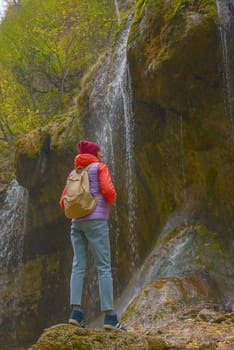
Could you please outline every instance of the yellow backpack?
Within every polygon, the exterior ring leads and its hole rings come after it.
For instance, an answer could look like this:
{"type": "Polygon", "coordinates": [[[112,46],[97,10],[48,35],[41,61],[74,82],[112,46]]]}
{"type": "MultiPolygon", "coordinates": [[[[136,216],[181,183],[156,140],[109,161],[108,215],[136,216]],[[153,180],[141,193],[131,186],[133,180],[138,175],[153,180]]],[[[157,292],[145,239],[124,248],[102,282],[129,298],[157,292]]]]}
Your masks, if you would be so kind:
{"type": "Polygon", "coordinates": [[[91,213],[96,207],[99,196],[98,194],[94,199],[90,191],[88,172],[88,170],[93,164],[93,163],[85,167],[81,167],[74,169],[68,177],[66,183],[66,193],[64,197],[65,214],[67,218],[80,218],[85,216],[91,213]]]}

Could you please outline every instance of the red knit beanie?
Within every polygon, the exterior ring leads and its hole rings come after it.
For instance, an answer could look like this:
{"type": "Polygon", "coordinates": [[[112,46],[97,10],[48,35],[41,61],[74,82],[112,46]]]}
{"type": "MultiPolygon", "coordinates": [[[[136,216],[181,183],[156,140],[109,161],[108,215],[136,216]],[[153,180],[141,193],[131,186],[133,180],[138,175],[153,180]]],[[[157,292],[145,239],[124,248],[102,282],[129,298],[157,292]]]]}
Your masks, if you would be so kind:
{"type": "Polygon", "coordinates": [[[96,143],[84,140],[82,140],[78,142],[77,147],[79,153],[82,154],[87,153],[95,155],[100,151],[100,148],[96,143]]]}

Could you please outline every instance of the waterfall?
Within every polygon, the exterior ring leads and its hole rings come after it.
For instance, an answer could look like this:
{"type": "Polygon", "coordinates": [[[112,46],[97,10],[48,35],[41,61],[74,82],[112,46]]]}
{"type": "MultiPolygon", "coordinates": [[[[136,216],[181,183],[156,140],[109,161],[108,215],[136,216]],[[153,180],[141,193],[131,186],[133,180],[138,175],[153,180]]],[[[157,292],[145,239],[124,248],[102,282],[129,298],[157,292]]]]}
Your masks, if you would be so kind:
{"type": "Polygon", "coordinates": [[[0,211],[0,221],[1,227],[0,238],[0,266],[5,267],[11,265],[16,265],[22,262],[23,249],[23,236],[25,225],[25,221],[27,198],[27,191],[22,187],[18,184],[16,180],[13,180],[8,189],[6,195],[5,201],[3,206],[0,211]]]}
{"type": "Polygon", "coordinates": [[[159,241],[154,247],[142,266],[132,278],[127,288],[121,297],[118,304],[117,309],[120,315],[122,314],[126,308],[139,293],[151,282],[156,280],[160,278],[171,277],[179,276],[183,270],[186,270],[186,264],[183,259],[187,259],[189,260],[192,255],[192,249],[194,249],[192,243],[191,234],[186,234],[188,235],[183,235],[177,240],[177,244],[175,245],[168,243],[168,245],[161,245],[159,241]]]}
{"type": "MultiPolygon", "coordinates": [[[[125,170],[123,187],[125,187],[127,196],[128,232],[129,239],[128,239],[131,268],[133,272],[136,265],[139,261],[136,233],[136,187],[134,153],[134,118],[132,108],[131,79],[126,55],[128,37],[131,23],[131,18],[130,18],[120,38],[119,43],[108,64],[103,71],[101,76],[98,76],[97,88],[94,88],[96,95],[93,103],[95,106],[95,129],[92,134],[97,143],[100,145],[104,155],[105,162],[110,166],[113,181],[116,185],[119,179],[119,173],[117,161],[119,161],[120,153],[124,155],[123,163],[125,170]]],[[[115,243],[117,248],[120,234],[120,226],[118,214],[118,209],[114,205],[113,212],[113,216],[115,231],[115,243]]],[[[118,249],[116,249],[116,260],[118,263],[118,249]]]]}
{"type": "Polygon", "coordinates": [[[219,21],[220,23],[219,28],[223,60],[223,76],[225,88],[225,104],[227,113],[230,119],[230,123],[232,138],[233,143],[234,141],[234,98],[233,94],[234,88],[234,68],[233,66],[234,54],[231,50],[231,47],[233,51],[234,37],[233,38],[234,23],[234,5],[233,0],[217,0],[217,6],[219,21]]]}
{"type": "Polygon", "coordinates": [[[16,180],[13,180],[8,188],[2,208],[0,210],[0,223],[1,227],[0,236],[0,265],[1,269],[0,276],[0,329],[2,323],[4,320],[4,314],[11,315],[11,320],[9,326],[14,337],[11,341],[17,346],[16,322],[18,314],[17,313],[17,309],[19,301],[18,292],[18,284],[20,277],[20,267],[22,263],[23,255],[24,234],[25,229],[28,195],[27,190],[19,185],[16,180]]]}
{"type": "Polygon", "coordinates": [[[128,207],[129,229],[130,241],[136,243],[131,245],[131,249],[134,259],[131,259],[131,265],[133,272],[135,267],[135,263],[139,261],[139,257],[137,253],[138,249],[137,245],[137,241],[135,233],[137,221],[136,218],[136,190],[135,186],[136,182],[135,174],[134,147],[134,118],[132,108],[131,81],[130,73],[129,68],[126,61],[124,73],[119,85],[122,98],[123,102],[124,116],[125,136],[126,154],[126,185],[128,193],[128,207]]]}
{"type": "Polygon", "coordinates": [[[119,10],[118,1],[116,0],[114,0],[116,15],[118,23],[119,25],[120,23],[120,14],[119,10]]]}

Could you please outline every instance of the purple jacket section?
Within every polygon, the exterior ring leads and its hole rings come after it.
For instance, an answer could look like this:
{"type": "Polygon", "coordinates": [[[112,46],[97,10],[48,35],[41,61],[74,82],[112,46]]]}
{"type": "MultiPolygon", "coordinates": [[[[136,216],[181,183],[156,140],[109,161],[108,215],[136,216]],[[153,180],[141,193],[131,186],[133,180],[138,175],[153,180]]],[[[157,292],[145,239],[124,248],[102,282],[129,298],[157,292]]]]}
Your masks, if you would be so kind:
{"type": "Polygon", "coordinates": [[[93,164],[88,170],[90,189],[91,195],[95,198],[100,192],[100,196],[96,207],[90,214],[78,219],[72,219],[72,222],[78,222],[82,221],[91,220],[102,219],[107,220],[109,217],[110,206],[102,194],[101,195],[100,188],[98,178],[98,167],[99,163],[93,163],[93,164]]]}

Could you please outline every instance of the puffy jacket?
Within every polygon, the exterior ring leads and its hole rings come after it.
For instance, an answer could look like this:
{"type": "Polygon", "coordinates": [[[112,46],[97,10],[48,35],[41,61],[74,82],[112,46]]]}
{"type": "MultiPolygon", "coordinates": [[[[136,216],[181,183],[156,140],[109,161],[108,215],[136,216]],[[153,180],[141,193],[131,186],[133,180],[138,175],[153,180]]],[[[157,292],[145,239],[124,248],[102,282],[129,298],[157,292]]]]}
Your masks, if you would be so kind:
{"type": "MultiPolygon", "coordinates": [[[[74,167],[76,168],[81,166],[85,167],[92,163],[94,164],[88,170],[91,194],[95,197],[99,193],[101,194],[96,207],[92,213],[84,217],[79,219],[75,219],[75,221],[81,221],[95,219],[108,219],[110,206],[114,203],[116,196],[116,192],[113,184],[111,178],[107,165],[101,162],[98,158],[93,155],[89,154],[80,154],[75,157],[74,162],[74,167]]],[[[64,196],[66,193],[66,186],[62,193],[60,200],[60,205],[64,210],[64,196]]]]}

